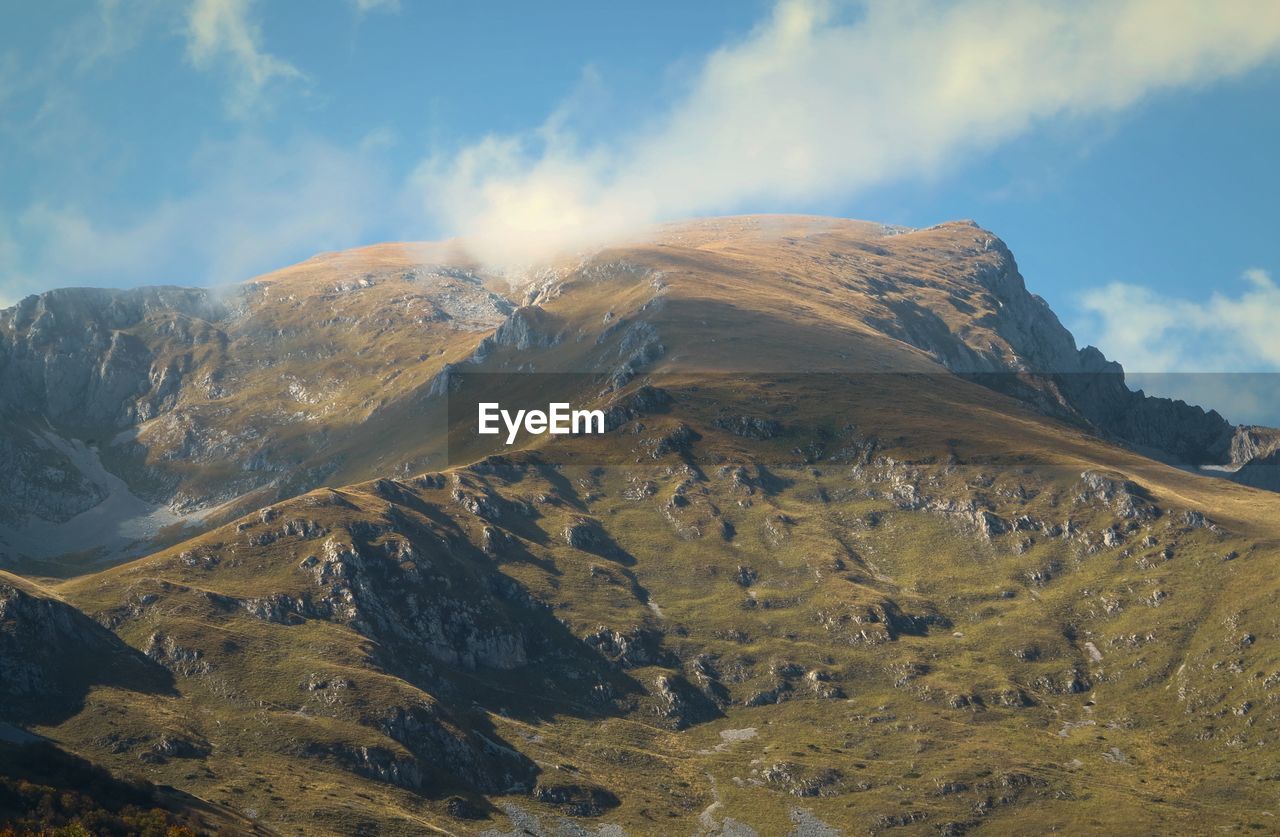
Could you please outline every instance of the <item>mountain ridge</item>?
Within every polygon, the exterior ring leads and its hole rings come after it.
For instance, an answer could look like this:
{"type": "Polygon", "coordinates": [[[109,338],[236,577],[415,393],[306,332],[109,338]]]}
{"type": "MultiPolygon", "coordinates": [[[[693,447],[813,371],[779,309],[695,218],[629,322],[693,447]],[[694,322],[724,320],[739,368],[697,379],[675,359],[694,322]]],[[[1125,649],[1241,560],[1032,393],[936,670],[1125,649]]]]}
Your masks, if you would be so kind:
{"type": "MultiPolygon", "coordinates": [[[[321,255],[221,291],[176,288],[59,290],[27,298],[0,314],[0,380],[10,432],[0,434],[0,456],[13,499],[0,510],[0,527],[32,517],[65,522],[123,491],[90,476],[67,450],[73,437],[87,444],[161,522],[133,526],[157,539],[184,518],[189,526],[321,485],[423,466],[430,453],[406,442],[397,462],[370,457],[359,427],[404,402],[426,397],[443,371],[481,358],[499,344],[524,349],[563,337],[545,319],[567,288],[589,287],[591,275],[612,269],[633,277],[660,273],[653,264],[719,288],[716,301],[682,279],[678,305],[704,305],[732,319],[743,301],[755,298],[756,318],[790,310],[798,319],[778,327],[802,330],[775,343],[775,362],[786,340],[808,341],[819,330],[841,329],[854,344],[840,350],[846,371],[924,371],[919,361],[864,338],[884,336],[921,352],[940,365],[1109,437],[1186,465],[1239,465],[1276,447],[1274,430],[1233,427],[1214,412],[1127,390],[1122,369],[1091,347],[1080,349],[1043,300],[1029,292],[1006,245],[969,220],[911,231],[871,223],[802,216],[744,216],[666,225],[649,240],[547,265],[514,286],[468,261],[456,242],[377,245],[321,255]]],[[[639,349],[612,369],[623,378],[653,361],[662,336],[638,334],[666,302],[658,289],[622,288],[622,298],[651,292],[650,309],[633,314],[628,327],[639,349]]]]}
{"type": "MultiPolygon", "coordinates": [[[[1030,355],[1089,365],[1064,330],[1032,328],[1044,315],[997,238],[967,223],[911,232],[828,218],[708,219],[542,269],[517,290],[469,265],[441,265],[402,245],[319,258],[245,285],[212,322],[165,308],[86,332],[56,322],[62,301],[30,304],[21,329],[0,328],[23,370],[49,345],[54,370],[71,361],[58,345],[122,346],[111,369],[147,369],[137,387],[109,388],[91,363],[81,392],[129,393],[85,436],[43,420],[38,392],[11,406],[0,439],[30,456],[21,467],[70,495],[64,526],[100,539],[120,531],[69,513],[99,490],[191,508],[220,503],[196,525],[151,532],[125,548],[21,564],[40,584],[0,575],[0,664],[57,685],[72,698],[42,717],[0,701],[0,724],[17,724],[116,772],[136,772],[283,833],[792,833],[1105,832],[1117,809],[1140,831],[1196,833],[1248,826],[1271,803],[1269,750],[1280,740],[1280,634],[1275,619],[1280,495],[1178,469],[1104,436],[1080,409],[1077,373],[1036,373],[1030,355]],[[498,388],[514,404],[566,401],[605,410],[606,434],[520,437],[512,447],[474,433],[472,404],[498,388]],[[159,404],[155,416],[131,426],[138,405],[159,404]],[[94,477],[77,493],[71,468],[94,477]]],[[[1238,443],[1261,452],[1268,436],[1253,430],[1238,443]]]]}

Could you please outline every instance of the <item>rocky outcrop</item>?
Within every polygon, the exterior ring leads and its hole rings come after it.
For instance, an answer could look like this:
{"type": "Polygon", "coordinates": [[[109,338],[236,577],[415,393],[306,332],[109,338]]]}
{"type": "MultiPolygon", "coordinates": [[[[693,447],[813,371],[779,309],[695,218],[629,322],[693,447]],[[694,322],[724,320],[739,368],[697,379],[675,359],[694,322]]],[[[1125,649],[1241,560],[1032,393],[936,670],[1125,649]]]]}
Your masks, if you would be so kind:
{"type": "Polygon", "coordinates": [[[897,603],[886,597],[877,601],[850,603],[821,608],[815,612],[816,619],[837,641],[852,645],[875,645],[896,640],[903,635],[926,635],[931,625],[949,627],[946,620],[934,614],[915,615],[904,613],[897,603]]]}
{"type": "Polygon", "coordinates": [[[1280,429],[1257,426],[1238,426],[1232,440],[1230,461],[1235,464],[1242,464],[1268,456],[1280,449],[1280,429]]]}
{"type": "Polygon", "coordinates": [[[660,647],[662,637],[655,632],[638,628],[634,628],[625,632],[611,629],[606,626],[599,626],[596,630],[586,635],[582,640],[607,659],[623,668],[632,668],[657,664],[665,661],[665,656],[660,647]]]}
{"type": "Polygon", "coordinates": [[[1084,424],[1097,433],[1150,454],[1192,465],[1240,463],[1272,444],[1269,428],[1255,428],[1238,439],[1237,429],[1216,412],[1173,399],[1148,396],[1125,386],[1124,369],[1093,347],[1078,348],[1074,338],[1042,298],[1028,291],[1011,252],[1000,239],[967,221],[941,225],[940,229],[959,242],[970,236],[971,245],[957,254],[954,273],[943,281],[953,291],[949,297],[888,297],[884,302],[885,314],[868,317],[868,323],[887,335],[926,351],[947,369],[1029,403],[1045,413],[1084,424]],[[973,318],[961,328],[948,323],[946,308],[962,306],[973,318]]]}
{"type": "Polygon", "coordinates": [[[633,379],[639,370],[651,364],[662,356],[666,350],[655,327],[646,319],[634,319],[624,326],[619,323],[617,328],[608,329],[600,335],[601,339],[613,336],[616,332],[618,336],[615,347],[617,362],[612,371],[610,379],[611,386],[615,389],[620,389],[633,379]]]}
{"type": "Polygon", "coordinates": [[[523,350],[534,348],[549,348],[560,341],[554,318],[542,309],[531,306],[517,308],[497,329],[493,335],[494,345],[523,350]]]}
{"type": "Polygon", "coordinates": [[[581,817],[599,817],[607,811],[620,805],[621,801],[615,794],[601,787],[576,783],[566,784],[540,784],[533,790],[533,796],[539,801],[555,807],[568,816],[581,817]]]}
{"type": "Polygon", "coordinates": [[[1088,470],[1081,473],[1080,483],[1081,489],[1076,498],[1079,503],[1091,503],[1105,507],[1110,507],[1119,518],[1126,520],[1152,520],[1159,516],[1160,511],[1151,500],[1149,491],[1118,474],[1088,470]]]}
{"type": "Polygon", "coordinates": [[[722,711],[710,698],[681,675],[663,674],[657,677],[654,684],[655,708],[657,716],[675,729],[681,729],[722,716],[722,711]]]}
{"type": "MultiPolygon", "coordinates": [[[[434,703],[425,702],[414,705],[391,707],[376,723],[383,733],[410,751],[427,771],[435,770],[439,778],[449,777],[455,783],[475,790],[498,793],[524,789],[530,785],[537,770],[534,764],[524,756],[473,731],[462,728],[434,703]]],[[[394,776],[387,780],[399,784],[394,776]]],[[[409,771],[418,774],[419,784],[421,771],[409,771]]]]}
{"type": "MultiPolygon", "coordinates": [[[[349,540],[330,538],[323,545],[315,561],[304,561],[299,569],[311,577],[316,591],[300,597],[277,596],[245,601],[246,610],[269,621],[286,622],[289,614],[344,622],[391,648],[412,647],[438,660],[467,669],[479,667],[510,669],[528,662],[527,640],[517,621],[494,617],[505,609],[489,595],[465,597],[449,594],[449,583],[432,572],[432,561],[424,542],[393,539],[374,546],[345,534],[349,540]]],[[[440,544],[430,551],[438,553],[449,548],[440,544]]]]}
{"type": "Polygon", "coordinates": [[[647,385],[641,385],[631,392],[618,398],[605,409],[605,430],[612,431],[626,423],[642,416],[667,410],[672,402],[672,397],[665,390],[647,385]]]}
{"type": "Polygon", "coordinates": [[[829,768],[813,768],[790,762],[779,762],[754,771],[762,783],[797,797],[811,797],[835,795],[840,792],[844,777],[840,770],[829,768]]]}
{"type": "Polygon", "coordinates": [[[92,684],[107,684],[142,691],[170,691],[172,681],[167,672],[125,644],[118,637],[71,606],[0,573],[0,720],[49,722],[74,712],[92,684]]]}
{"type": "Polygon", "coordinates": [[[578,516],[566,524],[561,533],[562,537],[567,545],[576,549],[591,552],[598,552],[606,550],[610,547],[611,541],[599,522],[591,518],[578,516]]]}
{"type": "Polygon", "coordinates": [[[0,431],[0,498],[0,524],[16,524],[33,515],[47,521],[62,522],[100,503],[108,495],[102,487],[76,467],[71,458],[37,433],[27,431],[17,422],[0,431]]]}
{"type": "Polygon", "coordinates": [[[1234,481],[1250,486],[1275,491],[1280,491],[1280,449],[1256,459],[1247,462],[1230,476],[1234,481]]]}
{"type": "Polygon", "coordinates": [[[0,312],[0,403],[65,425],[122,427],[154,416],[178,391],[185,368],[180,357],[155,366],[159,345],[192,347],[221,342],[222,334],[210,324],[227,316],[228,309],[205,290],[168,287],[150,287],[121,291],[92,288],[61,289],[26,298],[13,307],[0,312]],[[148,341],[132,331],[146,323],[154,339],[148,341]]]}
{"type": "Polygon", "coordinates": [[[717,418],[713,423],[716,427],[726,430],[740,437],[756,440],[764,440],[771,439],[781,434],[783,429],[781,423],[776,420],[756,416],[740,415],[717,418]]]}

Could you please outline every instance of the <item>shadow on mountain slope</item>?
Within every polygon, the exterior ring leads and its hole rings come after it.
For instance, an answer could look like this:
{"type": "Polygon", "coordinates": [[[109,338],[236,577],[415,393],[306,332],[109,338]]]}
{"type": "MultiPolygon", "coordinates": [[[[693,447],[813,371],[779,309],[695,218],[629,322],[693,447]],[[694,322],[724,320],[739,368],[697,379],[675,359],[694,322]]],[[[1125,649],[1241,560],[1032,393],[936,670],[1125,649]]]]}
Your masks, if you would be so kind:
{"type": "Polygon", "coordinates": [[[107,686],[145,693],[176,695],[171,674],[70,605],[43,593],[33,586],[0,571],[0,720],[40,724],[56,724],[78,713],[89,690],[95,686],[107,686]]]}

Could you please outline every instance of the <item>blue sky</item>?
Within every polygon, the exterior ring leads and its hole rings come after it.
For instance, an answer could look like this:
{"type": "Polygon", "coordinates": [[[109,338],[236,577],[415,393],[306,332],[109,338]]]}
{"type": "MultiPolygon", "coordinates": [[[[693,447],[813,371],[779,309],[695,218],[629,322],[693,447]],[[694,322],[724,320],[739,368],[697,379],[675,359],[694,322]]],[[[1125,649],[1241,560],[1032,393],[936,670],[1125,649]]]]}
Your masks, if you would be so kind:
{"type": "Polygon", "coordinates": [[[331,249],[385,240],[467,235],[501,264],[534,259],[545,242],[579,245],[649,220],[726,212],[814,212],[918,226],[971,217],[1009,242],[1027,279],[1084,342],[1095,342],[1130,368],[1151,371],[1275,371],[1280,365],[1280,340],[1268,323],[1280,314],[1280,211],[1280,4],[1263,0],[1218,4],[1181,0],[1007,4],[997,0],[849,3],[814,0],[631,3],[320,0],[55,0],[5,5],[0,25],[0,303],[60,285],[231,282],[331,249]]]}

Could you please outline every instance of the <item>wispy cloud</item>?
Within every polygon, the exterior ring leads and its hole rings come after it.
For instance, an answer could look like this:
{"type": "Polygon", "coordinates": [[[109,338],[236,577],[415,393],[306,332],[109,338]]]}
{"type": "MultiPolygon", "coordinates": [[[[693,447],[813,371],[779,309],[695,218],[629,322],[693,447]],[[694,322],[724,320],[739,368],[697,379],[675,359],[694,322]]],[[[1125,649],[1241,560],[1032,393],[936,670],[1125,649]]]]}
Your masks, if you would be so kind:
{"type": "Polygon", "coordinates": [[[353,150],[314,140],[299,141],[282,150],[252,138],[205,147],[192,161],[193,169],[220,172],[196,191],[164,202],[139,217],[116,220],[93,216],[74,204],[39,204],[29,207],[7,229],[0,217],[0,298],[14,299],[52,285],[100,284],[104,278],[116,285],[159,284],[197,285],[238,281],[328,249],[338,249],[366,243],[372,229],[396,229],[399,223],[412,224],[414,216],[395,200],[400,187],[379,160],[381,148],[389,139],[375,132],[353,150]],[[22,259],[13,247],[6,252],[5,241],[22,240],[22,259]]]}
{"type": "Polygon", "coordinates": [[[116,58],[136,48],[154,21],[164,15],[165,7],[162,0],[96,0],[94,7],[78,17],[71,19],[56,37],[52,50],[55,64],[72,67],[80,72],[90,71],[106,60],[116,58]]]}
{"type": "Polygon", "coordinates": [[[1235,293],[1218,290],[1203,300],[1171,297],[1142,285],[1115,283],[1085,292],[1080,303],[1087,316],[1077,328],[1080,337],[1099,346],[1107,355],[1120,359],[1130,371],[1150,373],[1197,372],[1280,372],[1280,288],[1267,271],[1255,267],[1243,272],[1242,283],[1235,293]]]}
{"type": "Polygon", "coordinates": [[[491,136],[449,155],[434,155],[416,174],[426,207],[443,225],[468,237],[480,256],[499,263],[520,262],[610,238],[652,220],[743,209],[804,205],[848,196],[879,182],[949,165],[957,156],[994,146],[1049,118],[1119,110],[1156,91],[1211,82],[1252,68],[1280,50],[1280,6],[1272,0],[1244,0],[1212,4],[1194,0],[1092,0],[1076,3],[964,0],[952,3],[879,0],[857,5],[817,0],[781,0],[770,18],[742,41],[710,54],[681,99],[649,129],[594,146],[586,144],[558,119],[524,135],[491,136]]]}
{"type": "Polygon", "coordinates": [[[292,64],[265,49],[260,27],[251,14],[254,0],[189,0],[184,5],[158,0],[97,0],[77,15],[70,16],[53,35],[48,46],[23,64],[15,53],[0,55],[0,104],[21,94],[34,92],[44,97],[51,91],[65,90],[69,79],[100,70],[102,65],[127,54],[158,31],[180,30],[185,37],[187,60],[201,71],[222,71],[228,75],[227,109],[235,116],[249,115],[263,100],[264,94],[273,83],[305,79],[304,74],[292,64]]]}
{"type": "Polygon", "coordinates": [[[1073,329],[1082,342],[1090,342],[1124,365],[1128,386],[1153,394],[1214,408],[1233,422],[1280,426],[1280,331],[1274,325],[1280,322],[1280,287],[1266,270],[1252,268],[1244,272],[1235,287],[1223,287],[1203,299],[1173,297],[1146,286],[1118,283],[1086,291],[1079,300],[1085,315],[1073,329]]]}
{"type": "MultiPolygon", "coordinates": [[[[163,15],[161,0],[98,0],[77,15],[69,16],[53,34],[47,47],[23,56],[15,49],[0,55],[0,133],[29,140],[31,145],[46,146],[50,124],[65,116],[70,121],[82,118],[74,82],[101,71],[104,65],[127,54],[140,43],[155,21],[163,15]]],[[[85,134],[83,124],[67,125],[66,131],[77,130],[83,143],[85,134]]],[[[52,129],[55,133],[64,131],[60,125],[52,129]]]]}
{"type": "MultiPolygon", "coordinates": [[[[651,221],[720,211],[810,209],[850,198],[871,185],[960,164],[966,155],[994,147],[1047,120],[1122,109],[1157,91],[1208,83],[1246,71],[1275,56],[1280,48],[1280,4],[1267,0],[1211,4],[1190,0],[1088,0],[1076,3],[987,1],[873,0],[863,3],[781,0],[754,32],[709,54],[691,73],[682,93],[643,127],[591,142],[575,129],[599,97],[578,91],[528,133],[487,137],[452,152],[430,155],[407,176],[389,169],[393,158],[370,143],[357,148],[293,136],[275,145],[251,137],[205,150],[192,164],[195,186],[136,215],[110,217],[90,211],[91,203],[49,197],[0,222],[17,246],[0,268],[0,296],[68,283],[196,282],[239,278],[325,248],[365,242],[365,236],[461,234],[491,263],[507,266],[627,234],[651,221]]],[[[233,108],[259,105],[271,86],[301,79],[300,70],[267,49],[250,0],[191,0],[185,20],[189,61],[230,76],[233,108]]],[[[96,54],[82,33],[71,39],[81,56],[96,54]]],[[[589,92],[603,82],[588,73],[583,88],[589,92]]],[[[106,54],[128,47],[123,35],[106,54]]]]}
{"type": "Polygon", "coordinates": [[[372,12],[398,12],[400,9],[400,0],[350,0],[358,13],[362,15],[372,12]]]}
{"type": "Polygon", "coordinates": [[[224,68],[232,77],[232,86],[227,97],[227,107],[232,114],[240,116],[248,115],[261,103],[264,92],[273,82],[303,79],[303,74],[295,66],[263,49],[260,27],[250,16],[251,0],[193,0],[187,16],[187,54],[192,63],[199,69],[224,68]]]}

